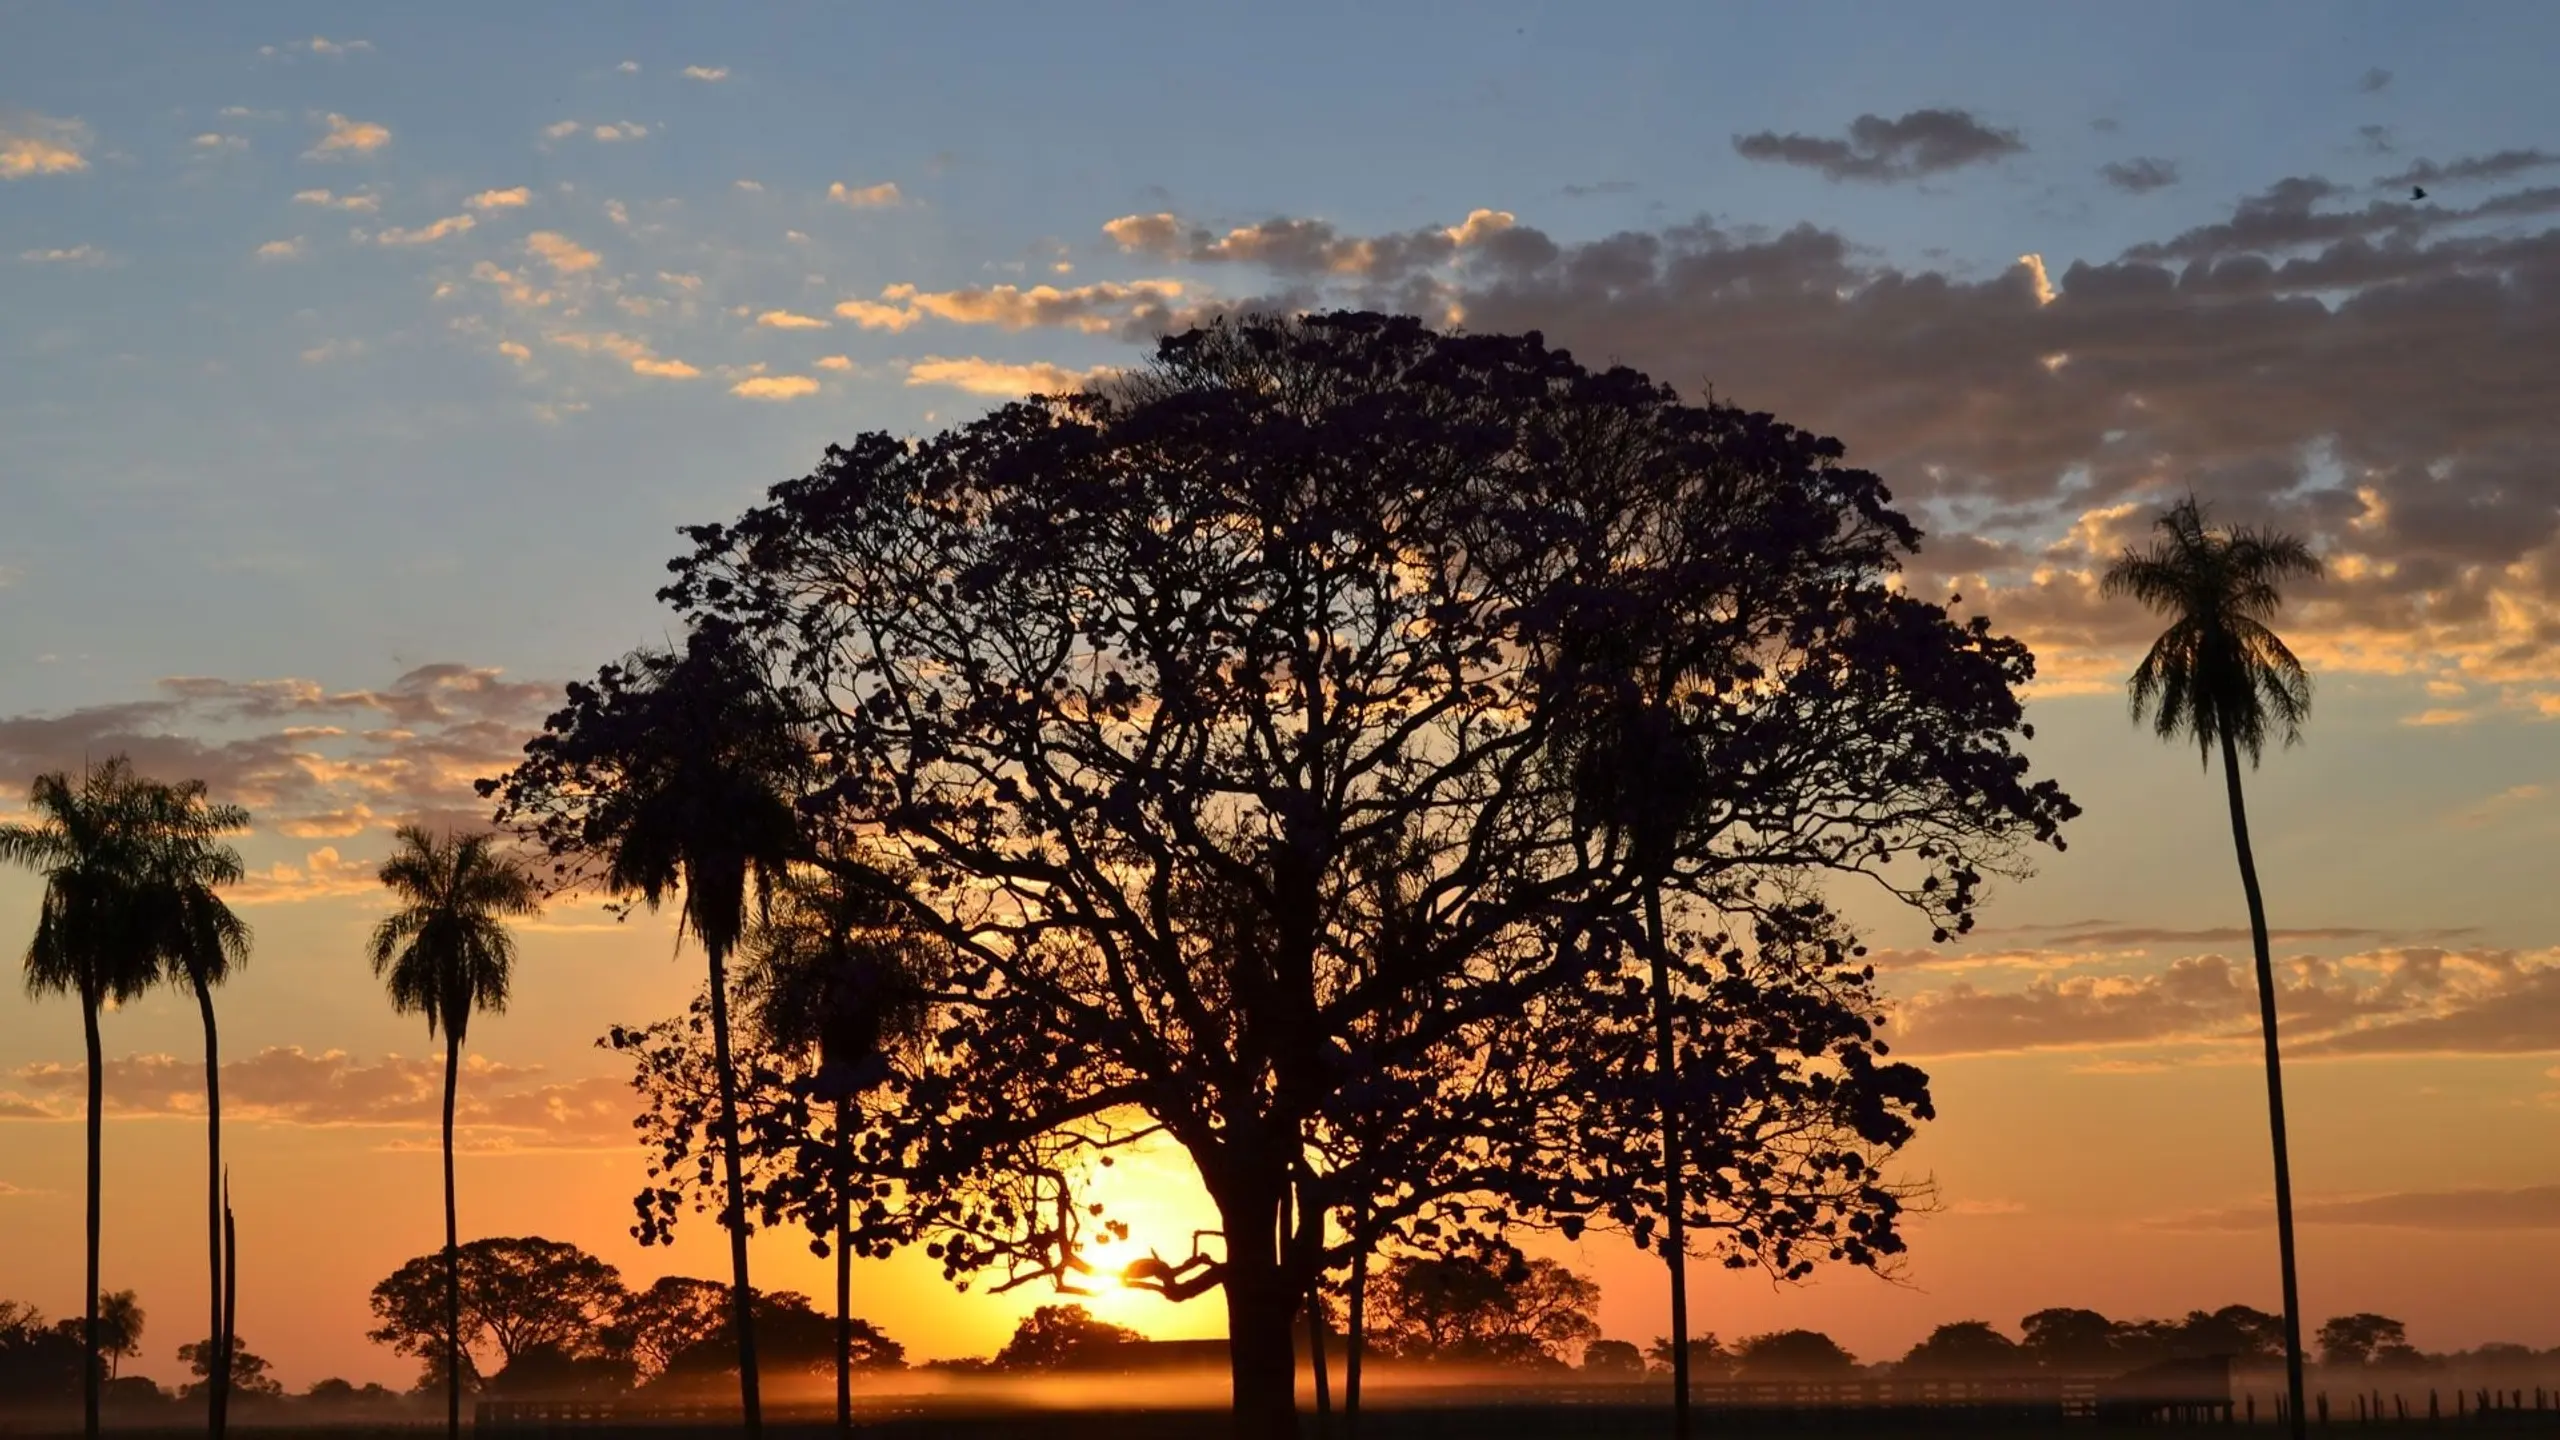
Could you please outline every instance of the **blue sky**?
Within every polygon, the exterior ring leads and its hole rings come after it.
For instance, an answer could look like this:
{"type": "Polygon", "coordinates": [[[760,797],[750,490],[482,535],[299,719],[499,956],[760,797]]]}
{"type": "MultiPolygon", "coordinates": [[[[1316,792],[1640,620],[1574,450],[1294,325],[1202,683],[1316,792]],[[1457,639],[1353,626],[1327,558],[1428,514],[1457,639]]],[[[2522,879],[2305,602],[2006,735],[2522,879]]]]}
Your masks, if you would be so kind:
{"type": "MultiPolygon", "coordinates": [[[[2301,1163],[2308,1195],[2401,1197],[2402,1230],[2312,1232],[2332,1257],[2388,1241],[2407,1263],[2313,1270],[2313,1304],[2407,1312],[2427,1345],[2560,1337],[2524,1276],[2559,1260],[2560,1208],[2527,1236],[2466,1233],[2462,1196],[2560,1180],[2560,937],[2547,896],[2560,694],[2560,172],[2560,6],[1486,5],[10,6],[0,74],[0,783],[119,747],[250,801],[260,961],[226,1001],[243,1064],[266,1053],[272,1100],[242,1131],[276,1166],[405,1195],[415,1118],[330,1108],[423,1048],[352,960],[390,823],[469,816],[467,780],[502,765],[563,682],[666,628],[650,597],[682,524],[724,519],[858,430],[922,431],[1138,355],[1154,329],[1248,302],[1392,305],[1550,338],[1841,436],[1931,527],[1912,583],[1959,591],[2040,655],[2038,761],[2088,806],[2070,852],[1994,901],[1983,941],[1945,953],[1872,912],[1946,1115],[1916,1152],[1961,1202],[1919,1252],[1920,1290],[1719,1295],[1751,1321],[1828,1324],[1874,1359],[1943,1320],[2026,1302],[2158,1308],[2272,1298],[2263,1238],[2187,1218],[2263,1194],[2245,1019],[2214,963],[2241,952],[2217,778],[2126,725],[2118,688],[2147,622],[2095,597],[2094,570],[2183,488],[2308,535],[2333,568],[2287,617],[2322,686],[2311,742],[2254,780],[2262,860],[2305,1020],[2301,1163]],[[2084,1295],[2032,1294],[2024,1253],[2091,1256],[2084,1295]]],[[[549,1175],[578,1215],[506,1214],[614,1245],[634,1163],[599,1143],[597,1030],[680,1005],[691,978],[660,929],[604,929],[581,911],[532,936],[519,1012],[476,1036],[497,1099],[569,1121],[487,1116],[478,1166],[549,1175]]],[[[0,1133],[0,1202],[64,1244],[0,1250],[0,1292],[67,1308],[76,1126],[31,1120],[16,1156],[0,1133]]],[[[349,1335],[365,1288],[407,1241],[344,1237],[250,1333],[304,1328],[288,1379],[389,1368],[349,1335]]],[[[79,1046],[69,1011],[0,1002],[0,1102],[45,1112],[79,1046]]],[[[919,1353],[993,1348],[1011,1312],[917,1284],[919,1353]]],[[[111,1054],[193,1056],[191,1011],[157,999],[114,1021],[111,1054]]],[[[184,1170],[194,1136],[135,1079],[132,1164],[184,1170]]],[[[1604,1254],[1612,1334],[1648,1323],[1646,1274],[1604,1254]]],[[[137,1265],[159,1252],[150,1198],[127,1191],[115,1223],[137,1265]]],[[[0,876],[0,944],[25,927],[31,886],[0,876]]]]}

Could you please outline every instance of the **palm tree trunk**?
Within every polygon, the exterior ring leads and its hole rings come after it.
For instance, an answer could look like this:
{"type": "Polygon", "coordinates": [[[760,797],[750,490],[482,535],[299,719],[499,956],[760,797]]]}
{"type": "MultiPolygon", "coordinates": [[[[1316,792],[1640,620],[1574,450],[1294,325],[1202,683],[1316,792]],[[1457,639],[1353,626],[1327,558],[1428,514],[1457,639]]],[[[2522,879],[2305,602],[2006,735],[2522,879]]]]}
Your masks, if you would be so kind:
{"type": "Polygon", "coordinates": [[[760,1381],[752,1321],[752,1291],[750,1283],[736,1080],[733,1067],[725,989],[725,957],[720,948],[706,945],[709,958],[709,986],[720,1106],[719,1125],[726,1184],[726,1201],[723,1216],[729,1235],[733,1279],[732,1294],[733,1321],[739,1358],[742,1416],[747,1440],[761,1440],[760,1381]]]}
{"type": "Polygon", "coordinates": [[[458,1229],[454,1156],[454,1122],[461,1041],[460,1028],[447,1025],[447,1058],[442,1117],[443,1181],[445,1236],[444,1252],[446,1291],[445,1299],[448,1430],[449,1440],[460,1440],[460,1400],[463,1372],[459,1295],[458,1229]]]}
{"type": "Polygon", "coordinates": [[[216,1015],[208,986],[200,975],[194,985],[204,1031],[208,1134],[209,1335],[215,1350],[214,1369],[208,1378],[208,1433],[212,1440],[224,1440],[231,1375],[230,1356],[232,1339],[224,1320],[225,1283],[224,1205],[221,1148],[221,1109],[216,1015]]]}
{"type": "Polygon", "coordinates": [[[97,1440],[100,1429],[99,1326],[98,1307],[100,1284],[102,1119],[103,1103],[103,1053],[98,1021],[99,998],[89,987],[84,987],[82,998],[87,1067],[86,1166],[86,1281],[83,1337],[83,1423],[85,1440],[97,1440]]]}
{"type": "Polygon", "coordinates": [[[222,1179],[221,1202],[223,1262],[221,1281],[222,1296],[219,1329],[223,1340],[220,1361],[224,1368],[218,1393],[222,1396],[224,1423],[227,1424],[227,1408],[236,1332],[237,1280],[236,1267],[236,1234],[234,1219],[228,1197],[227,1172],[222,1179]]]}
{"type": "Polygon", "coordinates": [[[1344,1440],[1356,1440],[1360,1408],[1365,1340],[1365,1300],[1368,1254],[1372,1236],[1368,1234],[1366,1201],[1355,1207],[1353,1223],[1353,1258],[1347,1301],[1343,1423],[1344,1440]]]}
{"type": "Polygon", "coordinates": [[[1665,1189],[1665,1259],[1670,1289],[1674,1440],[1687,1440],[1691,1432],[1690,1366],[1686,1276],[1684,1153],[1679,1134],[1676,1088],[1678,1076],[1667,953],[1658,882],[1648,881],[1645,897],[1647,938],[1650,960],[1656,1074],[1661,1085],[1659,1110],[1665,1189]]]}
{"type": "Polygon", "coordinates": [[[2273,1157],[2286,1353],[2290,1431],[2299,1440],[2305,1435],[2303,1355],[2289,1155],[2281,1073],[2275,979],[2272,968],[2268,928],[2248,830],[2236,747],[2226,727],[2221,742],[2236,853],[2250,916],[2261,1015],[2273,1157]]]}
{"type": "Polygon", "coordinates": [[[851,1200],[852,1140],[850,1126],[851,1099],[840,1096],[836,1102],[835,1131],[837,1208],[836,1263],[836,1389],[837,1423],[841,1435],[852,1435],[851,1379],[852,1363],[852,1334],[850,1310],[851,1270],[851,1200]]]}

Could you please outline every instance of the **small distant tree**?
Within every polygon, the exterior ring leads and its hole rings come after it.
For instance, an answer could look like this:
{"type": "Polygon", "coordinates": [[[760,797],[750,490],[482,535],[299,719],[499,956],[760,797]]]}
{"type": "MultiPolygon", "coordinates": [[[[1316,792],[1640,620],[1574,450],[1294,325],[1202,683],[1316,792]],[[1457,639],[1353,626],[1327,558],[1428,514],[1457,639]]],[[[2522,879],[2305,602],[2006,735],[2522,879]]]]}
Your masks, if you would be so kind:
{"type": "Polygon", "coordinates": [[[2315,1339],[2321,1364],[2334,1367],[2364,1367],[2374,1363],[2379,1353],[2389,1348],[2408,1349],[2405,1325],[2398,1320],[2368,1311],[2331,1318],[2319,1327],[2315,1339]]]}
{"type": "MultiPolygon", "coordinates": [[[[251,1400],[275,1399],[283,1396],[283,1386],[270,1375],[270,1362],[253,1353],[235,1336],[231,1338],[229,1392],[234,1397],[251,1400]]],[[[180,1389],[181,1398],[193,1399],[206,1397],[212,1388],[210,1383],[223,1348],[218,1341],[210,1339],[181,1345],[176,1356],[197,1379],[180,1389]]]]}
{"type": "Polygon", "coordinates": [[[634,1385],[634,1367],[628,1356],[575,1352],[555,1342],[543,1341],[520,1348],[488,1383],[489,1394],[511,1399],[608,1399],[628,1392],[634,1385]]]}
{"type": "Polygon", "coordinates": [[[2179,1356],[2227,1355],[2243,1361],[2280,1360],[2284,1353],[2283,1317],[2243,1305],[2230,1305],[2211,1312],[2192,1311],[2178,1328],[2170,1352],[2179,1356]]]}
{"type": "MultiPolygon", "coordinates": [[[[1734,1355],[1715,1333],[1710,1332],[1692,1337],[1688,1343],[1688,1372],[1693,1382],[1730,1379],[1734,1366],[1734,1355]]],[[[1673,1342],[1666,1337],[1656,1337],[1644,1352],[1653,1374],[1675,1375],[1673,1342]]]]}
{"type": "Polygon", "coordinates": [[[1601,1295],[1597,1284],[1551,1260],[1458,1255],[1396,1258],[1372,1278],[1369,1300],[1373,1341],[1381,1353],[1408,1360],[1561,1367],[1573,1348],[1599,1338],[1599,1327],[1592,1315],[1601,1295]]]}
{"type": "MultiPolygon", "coordinates": [[[[632,1296],[617,1325],[640,1372],[661,1390],[691,1391],[735,1383],[738,1359],[728,1287],[720,1282],[671,1276],[632,1296]]],[[[751,1299],[758,1362],[767,1376],[826,1372],[835,1366],[837,1353],[835,1321],[817,1311],[808,1297],[793,1291],[757,1292],[751,1299]]],[[[859,1369],[896,1369],[904,1364],[904,1348],[863,1318],[848,1317],[854,1366],[859,1369]]]]}
{"type": "Polygon", "coordinates": [[[81,1393],[83,1364],[91,1359],[76,1319],[58,1325],[48,1323],[38,1309],[18,1302],[0,1300],[0,1394],[26,1405],[64,1402],[81,1393]]]}
{"type": "MultiPolygon", "coordinates": [[[[464,1349],[494,1350],[503,1369],[537,1347],[573,1357],[595,1358],[621,1348],[610,1329],[623,1313],[626,1292],[615,1267],[573,1244],[530,1236],[485,1238],[460,1247],[460,1315],[464,1349]]],[[[445,1343],[445,1266],[442,1252],[413,1258],[374,1287],[370,1304],[378,1324],[368,1337],[401,1353],[423,1357],[445,1343]]]]}
{"type": "Polygon", "coordinates": [[[2054,1306],[2028,1315],[2021,1320],[2021,1349],[2040,1369],[2079,1374],[2111,1373],[2118,1365],[2117,1325],[2106,1316],[2093,1310],[2054,1306]]]}
{"type": "Polygon", "coordinates": [[[1647,1368],[1643,1354],[1632,1342],[1609,1339],[1592,1340],[1584,1349],[1581,1367],[1587,1373],[1612,1376],[1642,1376],[1647,1368]]]}
{"type": "Polygon", "coordinates": [[[1735,1347],[1738,1377],[1747,1380],[1832,1380],[1853,1378],[1858,1372],[1858,1361],[1832,1338],[1820,1332],[1801,1329],[1788,1329],[1747,1337],[1735,1347]]]}
{"type": "Polygon", "coordinates": [[[124,1290],[102,1294],[98,1301],[99,1351],[108,1360],[110,1381],[118,1377],[121,1359],[139,1356],[147,1316],[138,1303],[135,1291],[124,1290]]]}
{"type": "Polygon", "coordinates": [[[2015,1341],[1986,1321],[1970,1320],[1940,1325],[1903,1357],[1896,1370],[1909,1375],[1953,1377],[2002,1374],[2024,1368],[2025,1362],[2015,1341]]]}
{"type": "Polygon", "coordinates": [[[1000,1370],[1037,1371],[1068,1369],[1088,1364],[1111,1351],[1144,1340],[1140,1332],[1096,1318],[1082,1304],[1041,1305],[1019,1322],[1013,1335],[994,1359],[993,1368],[1000,1370]]]}

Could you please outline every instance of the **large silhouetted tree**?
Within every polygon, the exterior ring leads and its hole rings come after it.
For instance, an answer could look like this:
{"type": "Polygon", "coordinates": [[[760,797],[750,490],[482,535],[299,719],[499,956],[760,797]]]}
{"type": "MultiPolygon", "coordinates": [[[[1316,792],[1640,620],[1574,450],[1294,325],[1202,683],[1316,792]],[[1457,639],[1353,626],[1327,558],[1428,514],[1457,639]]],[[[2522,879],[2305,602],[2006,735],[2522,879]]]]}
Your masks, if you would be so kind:
{"type": "Polygon", "coordinates": [[[705,626],[672,651],[640,651],[601,671],[595,684],[571,686],[568,707],[552,718],[506,796],[504,814],[526,818],[564,863],[555,876],[561,886],[591,882],[616,895],[636,895],[653,908],[680,890],[682,919],[705,951],[718,1103],[714,1126],[726,1187],[721,1220],[728,1232],[741,1402],[749,1440],[762,1433],[747,1243],[751,1223],[725,969],[757,910],[805,849],[793,803],[808,758],[787,712],[779,711],[751,656],[725,627],[705,626]]]}
{"type": "MultiPolygon", "coordinates": [[[[1223,1293],[1239,1432],[1259,1440],[1293,1431],[1291,1320],[1334,1249],[1281,1233],[1285,1196],[1301,1229],[1372,1193],[1325,1194],[1329,1138],[1376,1114],[1370,1079],[1435,1071],[1448,1091],[1486,1081],[1527,1030],[1577,1017],[1640,954],[1642,895],[1658,888],[1672,929],[1702,930],[1705,912],[1770,910],[1769,887],[1804,870],[1876,874],[1952,929],[1968,924],[1982,874],[2068,817],[2070,803],[2015,752],[2026,650],[1887,583],[1916,538],[1875,476],[1840,465],[1838,445],[1730,407],[1690,407],[1632,371],[1588,372],[1535,337],[1436,335],[1412,320],[1340,315],[1228,323],[1166,340],[1149,366],[1091,394],[1020,404],[928,441],[866,435],[729,526],[698,526],[665,594],[695,631],[748,650],[820,767],[803,814],[895,850],[909,878],[866,876],[954,954],[925,1065],[896,1079],[877,1145],[949,1273],[1078,1284],[1092,1215],[1079,1188],[1089,1158],[1158,1134],[1185,1148],[1221,1216],[1217,1242],[1150,1272],[1168,1296],[1223,1293]],[[1556,743],[1585,707],[1570,681],[1595,630],[1673,630],[1710,816],[1678,828],[1662,861],[1597,841],[1556,743]],[[1382,865],[1399,877],[1395,943],[1381,943],[1373,880],[1382,865]]],[[[509,813],[568,857],[596,854],[618,794],[609,765],[569,763],[627,733],[595,704],[573,703],[503,786],[509,813]]],[[[1611,1201],[1619,1172],[1504,1181],[1484,1223],[1611,1201]]]]}
{"type": "Polygon", "coordinates": [[[465,1351],[482,1342],[496,1351],[502,1368],[539,1349],[571,1357],[592,1357],[630,1348],[613,1336],[628,1298],[616,1267],[573,1244],[539,1237],[490,1237],[458,1246],[458,1282],[449,1286],[446,1251],[412,1258],[373,1287],[369,1303],[377,1324],[367,1337],[405,1354],[427,1359],[448,1343],[448,1300],[457,1295],[465,1351]]]}
{"type": "Polygon", "coordinates": [[[84,1435],[97,1437],[102,1373],[99,1280],[104,1059],[98,1018],[105,1007],[137,999],[157,978],[159,954],[152,931],[150,886],[162,838],[154,827],[165,814],[162,788],[136,775],[124,756],[87,769],[77,782],[64,772],[40,774],[29,789],[30,820],[0,824],[0,861],[34,868],[45,880],[23,969],[30,994],[71,994],[81,1007],[87,1071],[86,1234],[82,1371],[84,1435]]]}
{"type": "Polygon", "coordinates": [[[2318,578],[2321,564],[2297,537],[2246,527],[2210,528],[2203,505],[2191,495],[2161,514],[2149,549],[2126,549],[2101,579],[2103,594],[2133,599],[2169,621],[2128,682],[2134,718],[2149,719],[2161,739],[2195,741],[2208,765],[2218,749],[2224,771],[2231,828],[2251,926],[2264,1052],[2282,1288],[2290,1427],[2297,1438],[2305,1433],[2302,1327],[2298,1294],[2291,1180],[2281,1072],[2276,989],[2265,910],[2248,831],[2240,768],[2244,751],[2254,767],[2270,738],[2295,744],[2311,703],[2309,674],[2271,626],[2289,582],[2318,578]]]}
{"type": "Polygon", "coordinates": [[[462,1051],[470,1020],[476,1013],[504,1011],[516,953],[506,920],[536,913],[540,904],[532,878],[486,834],[435,836],[416,826],[404,826],[396,834],[397,849],[380,869],[380,879],[397,904],[374,928],[367,948],[373,971],[386,982],[396,1012],[424,1015],[432,1036],[441,1031],[446,1048],[442,1113],[445,1328],[443,1367],[450,1437],[460,1434],[460,1392],[468,1370],[464,1362],[458,1230],[454,1169],[455,1106],[462,1051]]]}

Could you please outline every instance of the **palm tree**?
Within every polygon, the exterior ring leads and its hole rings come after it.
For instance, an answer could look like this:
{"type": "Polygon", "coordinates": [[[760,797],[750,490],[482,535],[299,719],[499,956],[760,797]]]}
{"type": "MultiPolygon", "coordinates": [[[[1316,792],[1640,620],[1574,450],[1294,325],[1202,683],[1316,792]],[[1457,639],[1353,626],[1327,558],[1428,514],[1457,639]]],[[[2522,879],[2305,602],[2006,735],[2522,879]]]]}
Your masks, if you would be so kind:
{"type": "Polygon", "coordinates": [[[2128,681],[2132,713],[2165,740],[2194,739],[2207,764],[2218,747],[2224,771],[2234,843],[2251,924],[2262,1027],[2273,1154],[2291,1429],[2296,1438],[2304,1435],[2304,1381],[2290,1176],[2279,1052],[2276,995],[2267,924],[2247,826],[2239,759],[2244,750],[2254,767],[2270,735],[2295,744],[2310,705],[2310,679],[2301,663],[2270,626],[2287,581],[2317,578],[2322,566],[2299,538],[2248,527],[2208,529],[2204,508],[2192,495],[2161,514],[2150,549],[2127,548],[2102,577],[2102,594],[2130,598],[2170,620],[2128,681]]]}
{"type": "Polygon", "coordinates": [[[939,968],[935,949],[912,929],[901,925],[894,901],[834,870],[796,871],[778,887],[766,912],[747,937],[748,969],[740,981],[753,1026],[767,1045],[786,1054],[817,1056],[812,1094],[833,1102],[838,1427],[850,1435],[852,1347],[851,1289],[854,1105],[860,1094],[883,1078],[879,1061],[892,1051],[921,1040],[929,1013],[928,977],[939,968]]]}
{"type": "Polygon", "coordinates": [[[434,836],[414,825],[396,831],[396,851],[380,868],[380,881],[400,903],[373,931],[368,952],[375,975],[385,978],[396,1013],[424,1015],[432,1037],[441,1030],[446,1047],[442,1121],[445,1234],[446,1342],[445,1367],[449,1437],[460,1435],[459,1398],[464,1371],[461,1353],[460,1290],[453,1138],[458,1068],[470,1019],[477,1011],[504,1011],[516,952],[504,920],[536,913],[539,894],[531,876],[485,834],[434,836]]]}
{"type": "Polygon", "coordinates": [[[209,1341],[219,1352],[207,1386],[209,1435],[220,1440],[226,1429],[231,1370],[226,1360],[232,1337],[221,1321],[226,1301],[218,1034],[211,989],[247,963],[250,929],[220,898],[217,887],[238,882],[244,872],[239,854],[217,837],[247,827],[249,814],[239,806],[208,802],[204,782],[192,780],[152,787],[152,853],[146,887],[146,908],[152,943],[169,982],[186,986],[196,998],[204,1030],[208,1136],[209,1341]]]}
{"type": "Polygon", "coordinates": [[[135,776],[128,761],[120,755],[86,771],[76,786],[64,771],[39,775],[30,788],[31,821],[0,825],[0,861],[28,866],[44,876],[36,929],[25,957],[25,982],[31,994],[72,994],[81,1006],[87,1069],[86,1162],[86,1264],[83,1385],[84,1435],[94,1440],[99,1430],[101,1326],[99,1308],[103,1063],[99,1018],[102,1008],[139,998],[156,978],[155,953],[141,911],[151,852],[152,786],[135,776]]]}
{"type": "Polygon", "coordinates": [[[682,921],[705,950],[719,1100],[717,1122],[727,1192],[722,1218],[731,1245],[733,1322],[739,1351],[742,1411],[748,1440],[761,1436],[760,1388],[753,1327],[737,1096],[725,968],[748,926],[750,893],[762,908],[802,847],[791,783],[807,764],[786,715],[742,652],[717,634],[697,632],[682,653],[637,656],[627,668],[639,677],[647,719],[645,736],[624,759],[619,786],[597,806],[587,833],[606,853],[605,887],[619,894],[638,894],[654,910],[671,891],[682,889],[682,921]]]}
{"type": "Polygon", "coordinates": [[[101,1345],[109,1361],[109,1379],[119,1375],[121,1359],[138,1357],[147,1316],[139,1305],[135,1290],[122,1290],[101,1295],[98,1302],[98,1319],[101,1335],[101,1345]]]}

